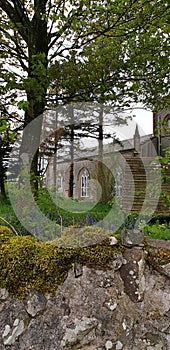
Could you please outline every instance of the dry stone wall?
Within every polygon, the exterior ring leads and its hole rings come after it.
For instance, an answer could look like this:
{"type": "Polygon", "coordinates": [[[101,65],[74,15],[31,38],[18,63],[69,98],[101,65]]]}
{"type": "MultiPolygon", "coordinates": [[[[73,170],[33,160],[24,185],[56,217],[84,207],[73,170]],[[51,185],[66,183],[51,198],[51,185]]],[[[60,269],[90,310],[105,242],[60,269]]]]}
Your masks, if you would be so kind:
{"type": "MultiPolygon", "coordinates": [[[[66,279],[53,296],[49,295],[44,295],[33,289],[25,300],[13,299],[5,289],[0,289],[0,350],[109,350],[170,350],[170,264],[165,264],[157,269],[146,264],[147,253],[141,236],[137,232],[132,236],[124,231],[121,238],[125,248],[124,252],[115,254],[115,258],[109,270],[102,270],[98,268],[90,268],[77,264],[70,270],[66,279]],[[136,233],[136,242],[133,238],[136,233]]],[[[154,250],[158,248],[159,242],[151,241],[154,250]]],[[[163,249],[169,249],[167,243],[163,249]]],[[[117,243],[112,240],[112,244],[117,243]]]]}

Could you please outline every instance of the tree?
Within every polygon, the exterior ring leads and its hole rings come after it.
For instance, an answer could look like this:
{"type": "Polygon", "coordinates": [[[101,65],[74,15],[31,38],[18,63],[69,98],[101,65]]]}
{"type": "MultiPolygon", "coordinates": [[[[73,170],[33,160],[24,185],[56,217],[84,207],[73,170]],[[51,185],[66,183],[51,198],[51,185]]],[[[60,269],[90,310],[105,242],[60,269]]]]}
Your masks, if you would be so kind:
{"type": "Polygon", "coordinates": [[[5,141],[0,137],[0,188],[2,200],[6,200],[7,199],[5,187],[6,172],[7,168],[7,163],[10,151],[11,151],[11,146],[10,148],[9,142],[5,141]]]}
{"type": "Polygon", "coordinates": [[[108,192],[111,194],[114,188],[110,188],[107,192],[108,184],[108,177],[109,171],[106,166],[102,167],[103,159],[103,140],[109,139],[110,141],[119,142],[114,131],[105,129],[110,123],[113,125],[119,125],[125,123],[126,119],[121,116],[123,115],[116,115],[110,107],[104,107],[103,105],[96,103],[89,104],[79,103],[75,104],[63,106],[50,113],[47,112],[44,121],[44,125],[48,124],[48,130],[49,136],[45,138],[45,134],[43,137],[45,142],[42,142],[41,147],[41,151],[42,155],[48,155],[50,158],[50,164],[52,165],[53,173],[53,185],[55,188],[56,182],[56,164],[64,160],[70,164],[68,182],[68,196],[73,198],[74,188],[74,162],[78,160],[80,156],[87,158],[91,151],[88,145],[89,141],[94,140],[98,140],[98,151],[96,147],[95,157],[97,157],[97,151],[98,153],[98,164],[96,167],[96,178],[100,184],[102,189],[101,201],[107,201],[108,197],[108,192]],[[56,130],[56,116],[57,114],[57,119],[60,126],[56,130]],[[63,124],[61,123],[63,119],[65,115],[65,120],[63,124]]]}
{"type": "MultiPolygon", "coordinates": [[[[10,102],[15,103],[17,93],[25,92],[26,96],[25,100],[19,102],[19,106],[25,110],[25,126],[43,113],[46,106],[50,83],[54,78],[55,71],[55,89],[58,103],[64,101],[68,102],[74,99],[77,95],[83,99],[91,100],[91,91],[97,96],[102,93],[103,98],[102,103],[112,95],[112,101],[122,100],[129,90],[129,97],[137,99],[137,95],[140,90],[141,72],[145,72],[147,79],[142,85],[147,91],[151,84],[155,89],[157,80],[156,73],[158,66],[161,77],[162,62],[166,64],[167,53],[166,34],[168,26],[168,18],[169,8],[168,1],[164,0],[156,1],[144,0],[110,1],[80,0],[61,1],[42,0],[22,1],[18,0],[10,1],[0,0],[1,18],[1,66],[2,92],[6,92],[10,102]],[[68,83],[65,79],[63,65],[67,63],[70,71],[72,64],[72,57],[79,58],[81,70],[87,65],[90,78],[86,80],[88,74],[84,74],[75,90],[74,85],[78,78],[71,81],[72,94],[70,88],[67,96],[68,83]],[[161,49],[166,54],[160,65],[157,54],[155,62],[155,75],[148,78],[148,66],[143,63],[144,55],[149,62],[149,73],[153,72],[151,68],[153,54],[160,51],[160,38],[163,43],[161,49]],[[105,65],[106,70],[104,84],[97,78],[102,63],[102,73],[105,55],[107,49],[107,61],[105,65]],[[113,61],[108,70],[107,64],[111,52],[113,61]],[[123,73],[125,79],[120,79],[123,73]],[[105,46],[105,41],[110,43],[105,46]],[[139,60],[139,53],[142,60],[139,60]],[[92,61],[90,59],[92,52],[92,61]]],[[[31,164],[31,173],[34,179],[35,190],[37,189],[38,163],[38,147],[31,164]]],[[[41,130],[40,124],[36,134],[36,140],[31,140],[39,145],[41,130]]],[[[29,144],[25,143],[23,134],[23,152],[29,153],[29,144]]],[[[164,72],[158,91],[162,85],[166,84],[164,72]]],[[[71,72],[70,77],[74,76],[71,72]]],[[[162,92],[165,93],[165,87],[162,92]]]]}
{"type": "MultiPolygon", "coordinates": [[[[10,153],[12,149],[12,146],[16,140],[20,131],[22,127],[22,121],[21,121],[19,116],[15,113],[11,113],[11,115],[5,108],[5,107],[1,105],[0,127],[0,188],[2,200],[6,200],[7,199],[5,186],[6,177],[6,173],[8,169],[10,153]]],[[[13,165],[11,169],[10,168],[11,177],[15,166],[15,159],[13,159],[13,165]]]]}

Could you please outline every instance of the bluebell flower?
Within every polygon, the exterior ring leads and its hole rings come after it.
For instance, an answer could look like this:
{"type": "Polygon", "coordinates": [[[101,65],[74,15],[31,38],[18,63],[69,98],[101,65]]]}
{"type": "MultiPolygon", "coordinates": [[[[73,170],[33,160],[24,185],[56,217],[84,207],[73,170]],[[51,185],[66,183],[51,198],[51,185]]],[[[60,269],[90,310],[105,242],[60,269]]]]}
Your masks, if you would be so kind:
{"type": "Polygon", "coordinates": [[[51,216],[51,212],[48,212],[46,215],[47,218],[50,218],[51,216]]]}
{"type": "Polygon", "coordinates": [[[116,227],[116,225],[112,223],[110,227],[113,231],[116,227]]]}

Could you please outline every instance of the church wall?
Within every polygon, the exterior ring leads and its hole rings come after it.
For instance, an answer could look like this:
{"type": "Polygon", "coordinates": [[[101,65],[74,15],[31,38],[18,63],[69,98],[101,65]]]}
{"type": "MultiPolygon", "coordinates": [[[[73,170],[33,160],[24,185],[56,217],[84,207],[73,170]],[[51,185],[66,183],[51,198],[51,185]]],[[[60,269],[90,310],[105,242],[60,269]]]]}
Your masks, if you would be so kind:
{"type": "MultiPolygon", "coordinates": [[[[150,135],[143,137],[140,136],[137,127],[134,136],[134,148],[136,144],[138,149],[132,148],[133,140],[130,140],[129,147],[127,140],[123,143],[124,150],[121,145],[119,149],[115,152],[104,153],[103,162],[105,169],[105,174],[102,175],[101,170],[101,166],[99,172],[99,163],[97,156],[75,160],[74,165],[74,190],[73,194],[75,199],[84,199],[81,195],[81,178],[83,170],[87,170],[89,178],[88,177],[89,184],[93,182],[93,186],[88,188],[88,199],[91,200],[97,201],[102,199],[102,190],[109,191],[108,196],[109,199],[109,193],[113,195],[116,193],[114,181],[118,181],[120,186],[120,182],[117,178],[117,174],[124,173],[124,179],[122,178],[125,183],[122,183],[122,188],[124,187],[123,207],[136,212],[140,212],[145,196],[141,194],[139,197],[138,193],[146,190],[146,184],[147,180],[145,171],[147,166],[145,162],[151,162],[160,154],[164,155],[162,150],[170,146],[170,130],[166,135],[164,129],[164,134],[162,129],[157,130],[156,126],[160,123],[164,123],[165,118],[169,115],[167,111],[164,111],[158,114],[154,114],[153,118],[154,124],[154,136],[150,135]],[[133,204],[131,199],[133,190],[135,191],[135,195],[133,204]],[[127,166],[133,168],[127,173],[127,166]],[[144,163],[143,169],[141,166],[142,162],[144,163]],[[129,207],[129,202],[131,203],[131,207],[129,207]]],[[[67,162],[61,162],[57,164],[57,173],[60,178],[56,183],[57,188],[62,179],[62,189],[60,186],[59,191],[63,196],[67,197],[69,192],[69,182],[70,164],[67,162]]],[[[51,186],[54,184],[52,163],[49,167],[47,175],[47,186],[51,186]]],[[[162,200],[160,200],[156,209],[157,213],[169,212],[169,208],[165,208],[162,204],[162,200]]],[[[166,183],[161,186],[170,193],[170,183],[166,183]]],[[[110,148],[106,147],[105,152],[110,148]]]]}
{"type": "Polygon", "coordinates": [[[166,124],[167,121],[170,117],[170,112],[167,110],[165,110],[154,114],[153,122],[154,134],[156,138],[157,136],[157,143],[158,155],[160,155],[164,156],[165,154],[165,149],[168,147],[170,147],[170,128],[166,124]]]}

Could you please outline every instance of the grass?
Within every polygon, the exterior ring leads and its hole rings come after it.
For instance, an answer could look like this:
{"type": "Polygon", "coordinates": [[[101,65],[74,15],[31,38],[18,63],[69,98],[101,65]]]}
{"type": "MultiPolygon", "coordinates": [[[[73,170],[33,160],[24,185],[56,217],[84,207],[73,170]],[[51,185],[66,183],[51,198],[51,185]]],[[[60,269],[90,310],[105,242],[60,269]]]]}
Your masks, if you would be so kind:
{"type": "Polygon", "coordinates": [[[39,193],[38,203],[39,207],[45,216],[49,217],[50,219],[55,221],[59,224],[61,224],[61,220],[64,227],[73,226],[71,225],[78,226],[93,225],[104,219],[107,215],[111,209],[109,204],[98,203],[94,203],[89,201],[82,201],[74,200],[70,198],[64,198],[60,196],[55,197],[50,195],[47,191],[43,190],[39,193]]]}
{"type": "Polygon", "coordinates": [[[9,227],[13,230],[13,232],[18,234],[19,235],[27,235],[28,233],[28,231],[23,227],[15,214],[14,210],[9,201],[8,200],[2,201],[1,197],[0,199],[0,225],[5,225],[9,227]]]}
{"type": "Polygon", "coordinates": [[[143,233],[149,238],[155,239],[159,239],[170,240],[170,224],[162,224],[156,223],[158,224],[148,225],[144,225],[142,229],[143,233]]]}
{"type": "MultiPolygon", "coordinates": [[[[112,204],[97,203],[93,203],[89,201],[79,201],[68,198],[57,197],[52,199],[52,195],[43,189],[39,192],[38,205],[44,215],[50,219],[50,221],[54,222],[60,226],[67,227],[73,226],[77,227],[92,226],[101,226],[106,229],[114,231],[115,233],[119,233],[122,227],[132,229],[135,225],[138,215],[134,213],[129,214],[127,218],[121,224],[120,221],[122,219],[120,207],[118,205],[114,211],[111,210],[112,204]]],[[[164,216],[158,216],[152,218],[148,225],[144,220],[140,226],[140,228],[148,238],[159,239],[170,240],[170,217],[164,216]]],[[[8,200],[4,201],[0,200],[0,224],[10,227],[12,226],[17,233],[22,236],[30,234],[22,225],[16,216],[12,207],[8,200]],[[8,221],[8,225],[3,220],[8,221]]],[[[33,225],[40,231],[41,227],[40,222],[35,218],[33,225]]],[[[56,238],[50,232],[47,240],[56,238]]],[[[40,233],[40,238],[42,237],[41,232],[40,233]]]]}

